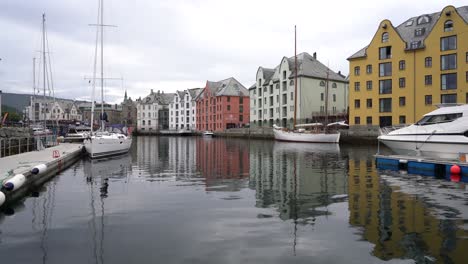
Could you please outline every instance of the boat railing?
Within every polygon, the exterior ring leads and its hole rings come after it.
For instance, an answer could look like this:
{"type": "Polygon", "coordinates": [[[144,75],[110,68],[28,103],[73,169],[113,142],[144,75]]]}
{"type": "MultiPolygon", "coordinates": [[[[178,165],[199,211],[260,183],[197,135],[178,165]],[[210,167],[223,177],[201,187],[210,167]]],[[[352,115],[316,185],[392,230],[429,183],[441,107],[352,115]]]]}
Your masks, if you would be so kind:
{"type": "Polygon", "coordinates": [[[398,129],[400,129],[407,126],[408,125],[394,125],[396,126],[391,126],[381,127],[379,130],[380,134],[383,135],[387,135],[389,133],[398,129]]]}

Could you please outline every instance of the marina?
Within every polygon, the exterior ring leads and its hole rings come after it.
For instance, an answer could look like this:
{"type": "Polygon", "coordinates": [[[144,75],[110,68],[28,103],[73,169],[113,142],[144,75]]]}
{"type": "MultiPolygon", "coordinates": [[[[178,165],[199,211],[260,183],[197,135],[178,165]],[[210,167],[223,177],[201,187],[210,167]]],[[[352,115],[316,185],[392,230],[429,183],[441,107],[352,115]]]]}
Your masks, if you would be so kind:
{"type": "MultiPolygon", "coordinates": [[[[224,138],[138,136],[128,154],[102,159],[80,159],[74,164],[16,203],[0,211],[0,255],[7,256],[12,263],[37,262],[62,264],[65,257],[68,263],[99,263],[150,262],[156,260],[171,263],[223,263],[227,262],[258,263],[310,263],[311,260],[326,263],[416,263],[423,261],[463,263],[468,240],[466,196],[468,191],[465,183],[418,175],[403,174],[377,169],[375,160],[376,146],[352,146],[333,144],[310,144],[224,138]]],[[[382,153],[390,153],[388,149],[381,148],[382,153]]]]}

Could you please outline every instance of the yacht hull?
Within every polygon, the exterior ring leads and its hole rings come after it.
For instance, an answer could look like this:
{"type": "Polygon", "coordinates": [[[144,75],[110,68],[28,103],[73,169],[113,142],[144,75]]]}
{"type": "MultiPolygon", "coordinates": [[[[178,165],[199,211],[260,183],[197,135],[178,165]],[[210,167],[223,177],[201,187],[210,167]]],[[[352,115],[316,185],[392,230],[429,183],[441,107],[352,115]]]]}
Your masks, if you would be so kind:
{"type": "Polygon", "coordinates": [[[340,133],[303,133],[288,131],[277,129],[273,129],[275,139],[281,141],[297,142],[320,143],[339,143],[340,133]]]}
{"type": "Polygon", "coordinates": [[[97,137],[93,137],[84,141],[84,145],[87,152],[91,158],[99,158],[111,156],[121,154],[128,152],[131,146],[132,142],[132,138],[115,138],[97,137]]]}
{"type": "Polygon", "coordinates": [[[468,153],[468,139],[462,135],[455,135],[451,136],[443,135],[419,136],[415,137],[414,135],[381,135],[378,139],[397,154],[402,155],[417,155],[427,157],[446,159],[450,159],[454,160],[459,158],[459,153],[468,153]]]}

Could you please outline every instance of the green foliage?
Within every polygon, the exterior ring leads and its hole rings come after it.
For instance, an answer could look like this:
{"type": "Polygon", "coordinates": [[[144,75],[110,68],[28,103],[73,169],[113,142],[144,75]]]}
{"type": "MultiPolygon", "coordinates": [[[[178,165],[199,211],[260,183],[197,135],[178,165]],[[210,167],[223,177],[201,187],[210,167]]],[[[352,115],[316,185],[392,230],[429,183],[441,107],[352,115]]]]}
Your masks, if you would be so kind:
{"type": "Polygon", "coordinates": [[[22,113],[20,112],[15,108],[5,105],[2,104],[0,123],[6,113],[8,113],[8,117],[7,117],[6,121],[13,122],[17,122],[21,120],[22,120],[22,113]]]}

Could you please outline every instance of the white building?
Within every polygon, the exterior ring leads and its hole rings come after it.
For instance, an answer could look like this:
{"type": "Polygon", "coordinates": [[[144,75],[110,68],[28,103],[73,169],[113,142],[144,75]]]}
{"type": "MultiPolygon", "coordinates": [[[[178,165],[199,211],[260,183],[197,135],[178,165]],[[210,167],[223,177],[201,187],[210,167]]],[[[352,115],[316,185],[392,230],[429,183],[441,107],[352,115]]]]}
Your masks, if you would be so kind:
{"type": "MultiPolygon", "coordinates": [[[[337,119],[342,119],[346,117],[348,104],[348,82],[340,72],[336,73],[317,60],[316,53],[312,56],[305,52],[297,55],[297,110],[296,118],[298,124],[319,121],[324,118],[325,114],[326,88],[328,85],[328,114],[332,120],[337,119]]],[[[256,75],[256,83],[249,88],[250,100],[250,122],[252,126],[271,126],[275,123],[285,127],[292,127],[294,112],[294,96],[295,60],[294,56],[289,58],[283,57],[279,65],[272,69],[269,68],[259,67],[256,75]]]]}
{"type": "Polygon", "coordinates": [[[76,103],[70,100],[56,99],[51,99],[35,98],[31,97],[30,105],[26,107],[25,112],[26,117],[31,121],[40,121],[44,120],[51,121],[82,121],[83,117],[81,112],[78,107],[76,103]]]}
{"type": "Polygon", "coordinates": [[[194,130],[196,127],[196,104],[195,99],[202,90],[201,88],[195,88],[182,91],[177,91],[174,97],[174,99],[169,106],[169,128],[172,130],[194,130]]]}
{"type": "Polygon", "coordinates": [[[175,93],[168,93],[160,92],[154,93],[151,88],[151,93],[143,99],[137,99],[137,131],[141,133],[150,133],[155,132],[159,130],[169,129],[169,105],[174,99],[175,93]]]}

